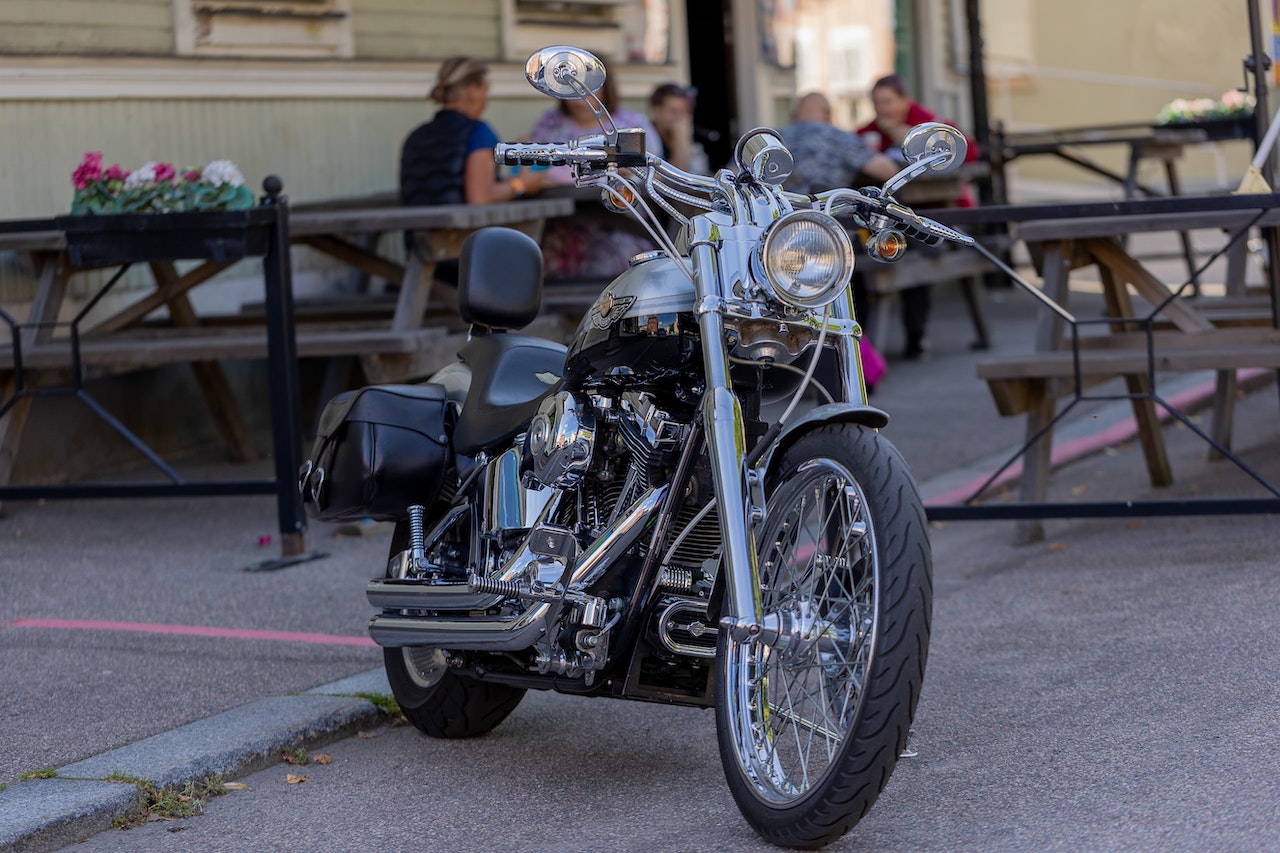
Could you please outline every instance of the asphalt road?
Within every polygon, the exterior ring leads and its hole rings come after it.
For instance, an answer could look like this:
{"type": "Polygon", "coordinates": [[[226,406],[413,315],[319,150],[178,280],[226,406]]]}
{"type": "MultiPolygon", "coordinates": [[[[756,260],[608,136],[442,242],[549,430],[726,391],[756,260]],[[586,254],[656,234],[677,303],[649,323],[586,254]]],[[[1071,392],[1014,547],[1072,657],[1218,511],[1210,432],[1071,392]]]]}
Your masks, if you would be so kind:
{"type": "MultiPolygon", "coordinates": [[[[1280,849],[1279,749],[1273,734],[1277,663],[1275,517],[1051,523],[1046,544],[1012,548],[1010,523],[957,523],[933,528],[938,592],[933,650],[915,738],[921,757],[903,762],[872,814],[836,849],[1280,849]]],[[[339,537],[327,526],[312,527],[307,544],[328,557],[273,573],[245,573],[243,568],[276,555],[274,504],[267,498],[6,503],[0,522],[0,724],[0,784],[38,768],[55,767],[266,697],[301,691],[380,665],[378,649],[348,643],[368,636],[364,583],[382,569],[387,535],[339,537]],[[85,630],[90,620],[215,628],[214,636],[85,630]],[[236,629],[284,632],[274,639],[237,637],[236,629]]],[[[734,808],[721,776],[709,712],[539,694],[529,696],[511,720],[488,738],[461,744],[433,743],[402,727],[332,745],[333,765],[307,767],[308,783],[285,786],[283,765],[245,779],[251,789],[212,800],[204,817],[95,836],[75,849],[364,849],[378,843],[466,849],[751,849],[756,843],[734,808]]],[[[893,362],[873,401],[894,416],[887,433],[926,484],[1007,451],[1020,442],[1021,421],[997,419],[985,387],[975,379],[972,334],[957,295],[943,291],[935,306],[928,362],[893,362]]],[[[1141,453],[1122,447],[1054,475],[1054,498],[1142,497],[1141,453]]],[[[1180,494],[1258,493],[1243,474],[1203,462],[1203,448],[1174,429],[1171,445],[1180,494]]],[[[1241,453],[1278,481],[1274,387],[1247,400],[1236,417],[1241,453]]],[[[991,306],[997,351],[1026,351],[1035,314],[1028,297],[998,291],[991,306]]],[[[1086,426],[1094,411],[1082,407],[1073,418],[1086,426]]]]}
{"type": "MultiPolygon", "coordinates": [[[[834,850],[1005,851],[1081,850],[1248,851],[1280,849],[1280,746],[1275,733],[1280,645],[1275,629],[1280,600],[1274,517],[1054,522],[1049,540],[1037,546],[1011,546],[1008,524],[972,523],[935,526],[936,604],[931,658],[913,740],[920,755],[902,762],[876,807],[834,850]]],[[[323,748],[333,764],[295,767],[282,764],[245,778],[248,789],[212,799],[202,817],[94,836],[74,850],[139,850],[357,849],[720,851],[766,850],[736,813],[721,774],[710,712],[531,693],[508,721],[484,739],[435,742],[406,727],[382,729],[323,748]],[[304,774],[309,781],[287,785],[287,773],[304,774]]],[[[1071,481],[1105,484],[1110,456],[1073,468],[1071,481]]],[[[1217,471],[1207,465],[1179,485],[1187,493],[1212,492],[1217,471]]],[[[1273,474],[1280,473],[1274,442],[1243,451],[1273,474]]]]}

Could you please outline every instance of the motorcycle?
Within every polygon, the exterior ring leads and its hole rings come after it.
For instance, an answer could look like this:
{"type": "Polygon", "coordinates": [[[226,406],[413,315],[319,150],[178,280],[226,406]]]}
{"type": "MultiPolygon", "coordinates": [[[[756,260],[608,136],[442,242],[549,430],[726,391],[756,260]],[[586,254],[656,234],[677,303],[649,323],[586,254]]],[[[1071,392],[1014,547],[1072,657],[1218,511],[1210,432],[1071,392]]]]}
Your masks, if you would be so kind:
{"type": "Polygon", "coordinates": [[[312,518],[371,518],[397,521],[385,574],[367,584],[371,637],[383,647],[387,677],[404,716],[427,735],[448,739],[481,735],[505,720],[529,689],[714,708],[723,770],[740,812],[763,838],[783,846],[817,847],[846,833],[874,803],[904,750],[924,677],[931,615],[931,556],[924,511],[908,465],[881,432],[889,416],[867,403],[850,288],[855,249],[842,218],[867,231],[866,251],[880,262],[901,258],[909,238],[931,244],[972,241],[894,201],[894,192],[917,175],[957,168],[964,158],[964,135],[941,123],[915,127],[902,146],[909,165],[883,186],[800,195],[781,189],[794,163],[777,131],[754,128],[736,144],[735,166],[710,177],[685,173],[649,153],[641,130],[618,128],[595,94],[607,73],[598,58],[583,50],[555,45],[532,55],[525,69],[531,85],[551,98],[587,100],[603,131],[568,143],[498,145],[495,158],[504,165],[570,166],[577,185],[600,187],[605,206],[637,217],[661,249],[641,254],[599,295],[567,346],[519,333],[539,312],[542,258],[536,242],[516,230],[487,228],[470,236],[460,255],[459,308],[472,330],[459,358],[420,385],[370,386],[331,401],[300,483],[312,518]]]}

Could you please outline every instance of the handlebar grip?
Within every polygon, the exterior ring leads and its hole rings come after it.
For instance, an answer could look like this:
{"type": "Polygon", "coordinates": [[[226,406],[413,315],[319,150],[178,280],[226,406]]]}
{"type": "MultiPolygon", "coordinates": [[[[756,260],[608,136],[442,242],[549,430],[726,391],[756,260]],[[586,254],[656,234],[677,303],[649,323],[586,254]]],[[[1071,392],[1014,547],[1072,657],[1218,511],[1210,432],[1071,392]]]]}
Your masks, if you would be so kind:
{"type": "Polygon", "coordinates": [[[550,166],[565,165],[571,162],[570,157],[571,152],[565,147],[554,144],[530,143],[499,143],[495,148],[495,161],[504,165],[550,166]]]}
{"type": "Polygon", "coordinates": [[[941,239],[968,246],[974,244],[974,239],[971,237],[948,227],[934,220],[924,217],[918,217],[925,225],[932,234],[941,239]]]}

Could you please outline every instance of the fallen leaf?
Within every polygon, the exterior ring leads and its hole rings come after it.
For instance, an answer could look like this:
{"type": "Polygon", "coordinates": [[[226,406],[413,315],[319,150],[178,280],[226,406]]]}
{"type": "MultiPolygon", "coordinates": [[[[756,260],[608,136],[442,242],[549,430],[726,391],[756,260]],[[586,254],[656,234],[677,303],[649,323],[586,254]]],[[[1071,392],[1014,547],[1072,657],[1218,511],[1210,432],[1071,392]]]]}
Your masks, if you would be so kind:
{"type": "Polygon", "coordinates": [[[314,754],[311,759],[317,764],[324,765],[332,764],[333,758],[326,754],[314,754]]]}
{"type": "Polygon", "coordinates": [[[375,732],[362,731],[358,731],[357,736],[361,739],[372,739],[378,736],[375,732]]]}
{"type": "Polygon", "coordinates": [[[223,784],[223,787],[227,790],[248,790],[248,786],[246,784],[237,782],[228,782],[223,784]]]}
{"type": "Polygon", "coordinates": [[[1141,525],[1137,522],[1130,522],[1126,524],[1126,528],[1131,530],[1135,530],[1140,529],[1141,525]]]}
{"type": "Polygon", "coordinates": [[[172,821],[177,819],[175,817],[154,812],[149,812],[146,819],[146,822],[172,821]]]}
{"type": "Polygon", "coordinates": [[[1063,551],[1067,550],[1069,546],[1065,543],[1061,542],[1055,542],[1047,544],[1048,549],[1052,551],[1063,551]]]}
{"type": "Polygon", "coordinates": [[[288,752],[282,753],[282,760],[286,763],[292,765],[305,765],[308,759],[305,754],[300,757],[288,752]]]}
{"type": "Polygon", "coordinates": [[[309,781],[309,776],[298,774],[286,774],[286,783],[291,785],[303,783],[309,781]]]}
{"type": "Polygon", "coordinates": [[[1071,494],[1074,496],[1078,496],[1082,495],[1086,493],[1088,488],[1086,485],[1080,485],[1071,489],[1071,494]]]}

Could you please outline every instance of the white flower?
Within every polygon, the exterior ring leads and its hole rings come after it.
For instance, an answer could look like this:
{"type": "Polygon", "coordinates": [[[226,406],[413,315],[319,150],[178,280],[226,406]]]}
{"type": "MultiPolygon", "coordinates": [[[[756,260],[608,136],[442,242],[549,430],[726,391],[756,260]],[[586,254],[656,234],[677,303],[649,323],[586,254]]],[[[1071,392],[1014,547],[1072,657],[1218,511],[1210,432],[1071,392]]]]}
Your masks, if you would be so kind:
{"type": "Polygon", "coordinates": [[[234,163],[229,160],[215,160],[205,166],[201,174],[201,182],[215,186],[220,186],[226,184],[236,187],[244,185],[244,177],[234,163]]]}
{"type": "Polygon", "coordinates": [[[156,171],[157,163],[154,161],[149,161],[141,167],[134,171],[124,180],[123,187],[126,189],[135,189],[156,184],[156,171]]]}

